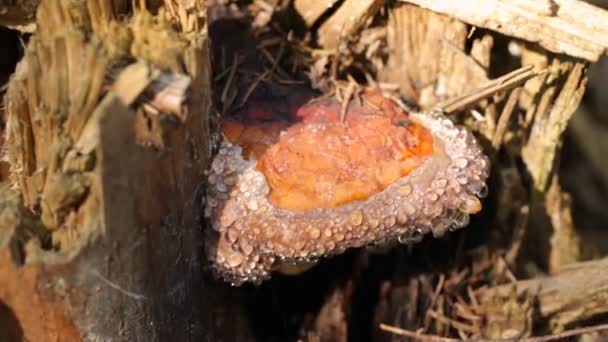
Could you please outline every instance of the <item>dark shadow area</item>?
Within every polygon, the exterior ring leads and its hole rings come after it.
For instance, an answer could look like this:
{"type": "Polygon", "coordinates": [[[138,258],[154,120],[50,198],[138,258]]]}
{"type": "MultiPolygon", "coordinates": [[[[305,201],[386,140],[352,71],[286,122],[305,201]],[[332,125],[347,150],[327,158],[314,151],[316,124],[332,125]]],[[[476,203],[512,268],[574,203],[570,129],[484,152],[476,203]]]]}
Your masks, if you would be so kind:
{"type": "Polygon", "coordinates": [[[23,330],[17,318],[11,308],[1,301],[0,302],[0,342],[19,342],[24,340],[23,330]]]}
{"type": "MultiPolygon", "coordinates": [[[[12,73],[14,72],[16,65],[23,55],[23,48],[20,39],[20,35],[18,31],[12,30],[4,27],[0,27],[0,42],[2,42],[2,51],[0,54],[0,150],[4,143],[4,138],[3,134],[6,124],[5,119],[3,98],[6,91],[6,85],[12,73]]],[[[7,179],[9,174],[9,165],[4,161],[0,160],[0,181],[7,179]]]]}
{"type": "Polygon", "coordinates": [[[0,55],[0,91],[4,92],[4,86],[15,69],[17,63],[23,55],[23,48],[21,44],[19,32],[4,27],[0,27],[0,41],[2,41],[2,52],[0,55]]]}

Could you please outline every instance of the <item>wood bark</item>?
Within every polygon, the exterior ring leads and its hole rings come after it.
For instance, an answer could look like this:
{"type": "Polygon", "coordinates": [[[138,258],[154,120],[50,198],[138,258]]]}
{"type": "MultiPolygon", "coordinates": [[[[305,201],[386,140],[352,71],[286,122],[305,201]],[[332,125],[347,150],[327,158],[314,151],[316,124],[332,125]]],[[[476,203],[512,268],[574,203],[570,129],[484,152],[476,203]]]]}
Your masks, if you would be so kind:
{"type": "Polygon", "coordinates": [[[11,80],[5,100],[7,111],[7,145],[12,190],[5,187],[0,214],[4,247],[0,246],[0,310],[8,313],[0,324],[11,336],[31,341],[62,340],[118,341],[215,340],[247,340],[249,332],[237,297],[205,278],[200,215],[202,205],[200,196],[210,151],[210,63],[203,2],[171,3],[172,8],[155,17],[140,7],[130,14],[119,12],[126,7],[103,1],[77,2],[42,2],[38,12],[38,31],[30,40],[25,56],[11,80]]]}
{"type": "Polygon", "coordinates": [[[597,61],[608,50],[608,11],[588,4],[583,1],[557,0],[530,1],[512,0],[505,1],[494,0],[490,1],[482,0],[467,1],[461,3],[448,0],[402,0],[436,12],[441,13],[479,27],[486,28],[513,37],[540,44],[546,50],[592,61],[597,61]]]}
{"type": "Polygon", "coordinates": [[[563,268],[560,272],[552,276],[542,277],[484,289],[479,292],[480,304],[487,312],[496,312],[503,309],[493,306],[497,303],[496,298],[509,298],[514,291],[520,297],[527,297],[534,298],[534,311],[535,319],[545,321],[555,330],[563,330],[566,326],[608,313],[608,273],[606,269],[608,265],[608,258],[597,260],[572,264],[563,268]]]}

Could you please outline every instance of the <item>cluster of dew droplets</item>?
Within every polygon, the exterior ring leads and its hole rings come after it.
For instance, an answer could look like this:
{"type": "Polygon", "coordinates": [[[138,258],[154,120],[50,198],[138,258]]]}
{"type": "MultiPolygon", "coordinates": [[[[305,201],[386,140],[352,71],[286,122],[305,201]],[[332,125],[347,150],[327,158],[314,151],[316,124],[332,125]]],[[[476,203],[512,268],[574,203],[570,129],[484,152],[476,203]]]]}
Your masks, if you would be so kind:
{"type": "Polygon", "coordinates": [[[452,121],[439,114],[428,115],[420,114],[414,116],[422,121],[425,126],[431,130],[434,136],[442,140],[449,163],[445,169],[439,169],[424,196],[425,201],[423,210],[430,220],[430,224],[416,224],[413,229],[397,236],[399,242],[409,244],[419,241],[426,232],[431,231],[434,237],[441,237],[447,232],[467,226],[470,221],[469,213],[478,211],[480,207],[479,198],[487,197],[488,189],[485,181],[489,173],[489,162],[471,133],[464,128],[455,126],[452,121]],[[433,205],[439,201],[442,205],[433,205]]]}

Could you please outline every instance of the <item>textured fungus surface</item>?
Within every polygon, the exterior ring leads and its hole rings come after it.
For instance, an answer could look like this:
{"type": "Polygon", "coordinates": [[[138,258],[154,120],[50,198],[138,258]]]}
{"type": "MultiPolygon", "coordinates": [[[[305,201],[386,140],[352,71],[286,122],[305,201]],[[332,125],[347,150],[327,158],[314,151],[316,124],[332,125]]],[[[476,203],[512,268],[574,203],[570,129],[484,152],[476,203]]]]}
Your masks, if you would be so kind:
{"type": "Polygon", "coordinates": [[[488,175],[489,163],[472,134],[462,127],[456,126],[440,113],[406,113],[392,101],[371,90],[365,90],[360,101],[351,101],[343,121],[340,117],[340,102],[330,98],[312,101],[301,106],[291,106],[286,110],[274,112],[271,106],[248,106],[240,116],[223,120],[221,127],[224,137],[209,173],[205,213],[213,228],[206,230],[207,254],[215,273],[236,285],[246,281],[259,282],[270,277],[271,272],[287,265],[307,265],[321,257],[338,254],[349,248],[380,244],[397,239],[403,243],[419,241],[424,234],[431,232],[436,236],[468,224],[468,215],[480,211],[481,205],[479,199],[486,191],[485,181],[488,175]]]}

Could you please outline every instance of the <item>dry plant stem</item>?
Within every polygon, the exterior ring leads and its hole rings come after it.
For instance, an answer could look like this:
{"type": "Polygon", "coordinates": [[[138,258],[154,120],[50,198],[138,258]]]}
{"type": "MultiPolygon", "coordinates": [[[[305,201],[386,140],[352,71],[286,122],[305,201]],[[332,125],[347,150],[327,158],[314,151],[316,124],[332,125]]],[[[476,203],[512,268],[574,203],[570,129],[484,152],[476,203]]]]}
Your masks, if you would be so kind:
{"type": "Polygon", "coordinates": [[[608,12],[600,8],[589,5],[582,1],[570,0],[546,0],[530,2],[517,0],[471,0],[462,3],[450,0],[402,0],[458,19],[473,25],[496,31],[506,35],[538,43],[547,50],[593,61],[597,61],[606,51],[608,47],[608,12]]]}
{"type": "Polygon", "coordinates": [[[454,112],[463,110],[477,103],[481,100],[502,91],[510,90],[521,85],[530,79],[538,75],[539,74],[532,65],[523,67],[501,77],[491,81],[477,89],[471,92],[453,99],[448,100],[438,105],[447,115],[454,112]]]}
{"type": "Polygon", "coordinates": [[[504,135],[507,129],[512,116],[515,111],[522,88],[518,87],[513,90],[509,96],[508,100],[504,107],[498,122],[492,141],[492,145],[495,150],[498,150],[502,144],[504,135]]]}
{"type": "Polygon", "coordinates": [[[580,328],[570,330],[560,333],[545,336],[533,337],[524,339],[523,342],[539,342],[556,341],[560,341],[569,337],[577,336],[596,332],[607,331],[608,329],[608,324],[604,324],[600,325],[593,326],[580,328]]]}
{"type": "Polygon", "coordinates": [[[441,342],[456,342],[461,341],[460,339],[450,338],[433,335],[423,334],[403,329],[389,325],[381,323],[379,326],[380,329],[397,335],[406,336],[420,341],[441,342]]]}
{"type": "MultiPolygon", "coordinates": [[[[498,340],[504,342],[513,342],[517,341],[526,342],[538,342],[559,341],[569,337],[577,336],[591,333],[604,331],[608,330],[608,324],[602,324],[604,325],[599,325],[569,330],[561,333],[536,337],[498,340]]],[[[385,324],[380,324],[380,329],[398,335],[405,336],[421,341],[452,342],[464,341],[461,339],[447,338],[433,335],[421,334],[385,324]]],[[[496,340],[489,340],[476,338],[475,341],[481,342],[485,342],[498,341],[496,340]]]]}

